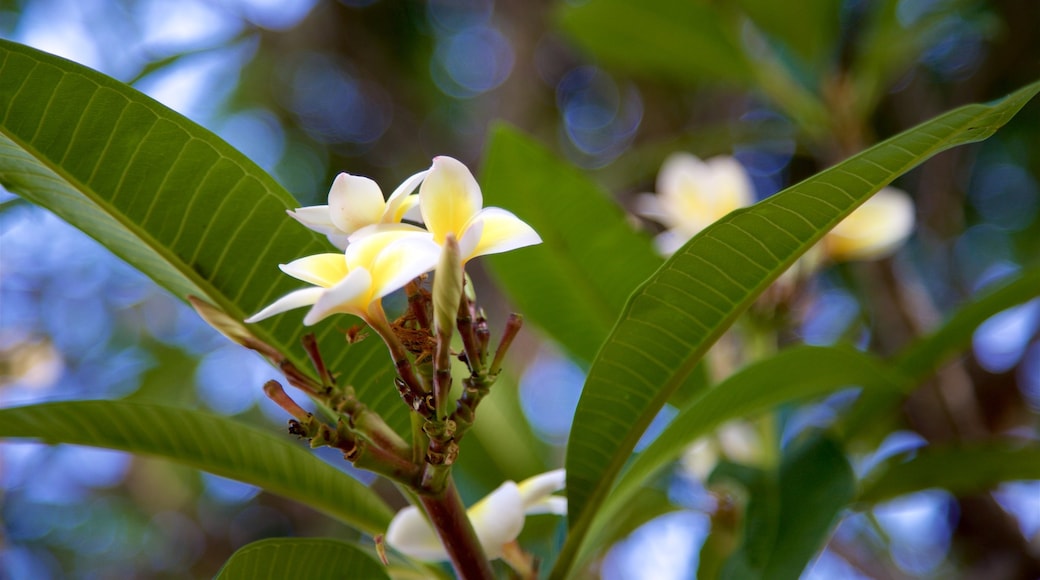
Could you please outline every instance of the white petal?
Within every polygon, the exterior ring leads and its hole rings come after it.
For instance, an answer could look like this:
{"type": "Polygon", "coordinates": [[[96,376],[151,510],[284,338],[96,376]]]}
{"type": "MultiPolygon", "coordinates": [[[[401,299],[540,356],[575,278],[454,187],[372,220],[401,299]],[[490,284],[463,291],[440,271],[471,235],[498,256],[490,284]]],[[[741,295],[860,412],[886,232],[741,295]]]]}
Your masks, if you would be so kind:
{"type": "Polygon", "coordinates": [[[328,253],[309,256],[295,260],[289,264],[279,265],[280,269],[287,274],[303,281],[325,288],[331,287],[341,281],[347,273],[347,266],[344,254],[334,253],[328,253]]]}
{"type": "Polygon", "coordinates": [[[482,195],[475,179],[467,167],[451,157],[439,156],[434,159],[431,169],[420,187],[420,208],[425,225],[433,235],[436,242],[442,243],[447,233],[452,232],[460,242],[465,226],[482,207],[482,195]]]}
{"type": "Polygon", "coordinates": [[[666,197],[676,197],[682,195],[693,187],[710,179],[710,173],[705,163],[695,156],[687,153],[674,153],[664,161],[658,175],[656,185],[658,195],[666,197]]]}
{"type": "Polygon", "coordinates": [[[331,221],[343,232],[349,234],[367,225],[377,223],[381,220],[386,207],[381,190],[377,184],[369,178],[341,173],[336,177],[329,194],[329,209],[331,221]]]}
{"type": "MultiPolygon", "coordinates": [[[[500,208],[490,207],[482,209],[473,219],[473,223],[479,222],[483,224],[483,229],[479,240],[471,254],[462,253],[465,260],[476,256],[499,253],[527,246],[542,243],[541,237],[529,225],[510,212],[500,208]]],[[[468,227],[473,227],[472,223],[468,227]]]]}
{"type": "Polygon", "coordinates": [[[502,546],[516,539],[523,528],[525,516],[523,500],[516,483],[507,481],[468,510],[468,514],[478,537],[489,559],[501,558],[502,546]]]}
{"type": "Polygon", "coordinates": [[[423,561],[433,562],[440,561],[447,561],[449,557],[435,531],[417,507],[409,506],[398,512],[391,522],[385,535],[385,540],[387,544],[396,550],[410,557],[423,561]]]}
{"type": "Polygon", "coordinates": [[[529,506],[550,496],[555,492],[564,489],[566,482],[566,473],[564,469],[558,469],[534,476],[523,481],[517,485],[525,506],[529,506]]]}
{"type": "Polygon", "coordinates": [[[270,305],[245,320],[246,323],[254,323],[270,317],[300,307],[314,305],[325,290],[321,288],[306,288],[294,291],[280,298],[270,305]]]}
{"type": "Polygon", "coordinates": [[[732,157],[720,156],[708,160],[706,163],[711,173],[713,196],[717,213],[716,220],[736,209],[754,204],[754,189],[750,178],[742,164],[732,157]]]}
{"type": "Polygon", "coordinates": [[[634,203],[634,210],[636,214],[668,226],[672,225],[672,216],[666,211],[657,195],[648,193],[644,193],[637,196],[634,203]]]}
{"type": "Polygon", "coordinates": [[[548,514],[560,516],[567,516],[567,498],[560,496],[549,496],[528,506],[525,513],[528,515],[548,514]]]}
{"type": "Polygon", "coordinates": [[[347,313],[361,315],[366,311],[370,302],[371,286],[371,275],[365,268],[358,268],[353,270],[340,282],[334,286],[323,291],[317,301],[304,318],[303,323],[308,326],[316,324],[325,318],[336,313],[347,313]]]}
{"type": "Polygon", "coordinates": [[[419,185],[429,172],[429,170],[424,170],[409,177],[400,185],[394,191],[387,200],[386,205],[386,209],[382,221],[387,222],[400,222],[405,212],[419,202],[418,198],[412,199],[410,195],[419,185]]]}
{"type": "Polygon", "coordinates": [[[319,233],[326,235],[332,244],[341,250],[345,249],[347,242],[344,232],[340,230],[332,222],[329,213],[329,208],[326,204],[321,206],[310,206],[287,211],[288,214],[306,227],[319,233]]]}
{"type": "Polygon", "coordinates": [[[661,256],[668,257],[675,253],[680,248],[692,237],[674,230],[668,230],[661,233],[655,237],[654,242],[655,247],[661,256]]]}
{"type": "Polygon", "coordinates": [[[824,246],[829,257],[833,260],[857,260],[881,258],[891,253],[903,243],[913,230],[914,224],[914,209],[913,202],[907,194],[895,188],[884,188],[869,199],[830,231],[824,238],[824,246]]]}
{"type": "Polygon", "coordinates": [[[373,300],[380,298],[400,288],[418,276],[432,270],[438,263],[442,249],[432,241],[432,237],[427,231],[403,237],[386,246],[377,256],[371,268],[373,279],[373,300]]]}

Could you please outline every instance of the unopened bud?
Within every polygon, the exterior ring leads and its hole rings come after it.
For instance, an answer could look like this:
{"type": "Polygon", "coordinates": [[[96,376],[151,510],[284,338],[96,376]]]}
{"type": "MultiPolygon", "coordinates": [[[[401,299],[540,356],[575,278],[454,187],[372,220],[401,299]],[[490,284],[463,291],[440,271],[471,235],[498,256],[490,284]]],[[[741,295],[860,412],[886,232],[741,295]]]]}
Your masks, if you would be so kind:
{"type": "Polygon", "coordinates": [[[458,314],[460,301],[462,296],[464,274],[458,242],[450,232],[445,239],[440,260],[437,267],[433,285],[434,320],[437,336],[450,336],[458,314]]]}

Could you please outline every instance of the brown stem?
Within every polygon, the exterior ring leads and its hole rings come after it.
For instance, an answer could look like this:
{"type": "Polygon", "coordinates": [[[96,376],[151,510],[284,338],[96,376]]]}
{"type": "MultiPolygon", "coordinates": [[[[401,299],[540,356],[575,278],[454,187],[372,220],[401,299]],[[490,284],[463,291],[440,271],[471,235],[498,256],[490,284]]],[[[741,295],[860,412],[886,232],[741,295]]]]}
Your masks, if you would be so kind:
{"type": "Polygon", "coordinates": [[[479,374],[483,372],[482,356],[474,329],[472,310],[472,304],[466,296],[463,296],[459,304],[457,320],[457,325],[464,347],[468,366],[472,374],[479,374]]]}
{"type": "Polygon", "coordinates": [[[490,370],[490,375],[497,375],[500,370],[505,355],[514,339],[522,327],[523,322],[523,318],[520,314],[511,313],[508,319],[503,334],[502,338],[496,351],[494,357],[490,370]]]}
{"type": "Polygon", "coordinates": [[[433,526],[436,530],[451,560],[457,577],[463,580],[490,580],[494,578],[490,564],[470,522],[452,479],[449,477],[443,492],[437,495],[421,495],[420,500],[433,526]]]}
{"type": "Polygon", "coordinates": [[[407,350],[393,330],[387,320],[380,302],[376,301],[369,307],[369,314],[364,321],[381,337],[387,346],[395,365],[399,379],[396,383],[402,397],[412,410],[425,414],[430,414],[426,401],[426,393],[413,369],[407,350]]]}

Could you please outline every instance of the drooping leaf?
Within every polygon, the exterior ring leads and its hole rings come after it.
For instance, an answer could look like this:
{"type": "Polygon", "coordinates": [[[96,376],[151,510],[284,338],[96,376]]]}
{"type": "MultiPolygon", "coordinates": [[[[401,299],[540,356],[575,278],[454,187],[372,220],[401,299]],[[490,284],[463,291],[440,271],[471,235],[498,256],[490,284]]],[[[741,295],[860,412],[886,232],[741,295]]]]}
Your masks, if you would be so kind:
{"type": "MultiPolygon", "coordinates": [[[[306,255],[330,251],[331,247],[322,237],[293,222],[284,212],[299,205],[274,179],[216,135],[126,85],[80,65],[6,40],[0,40],[0,185],[49,210],[91,236],[178,297],[198,295],[240,321],[301,284],[280,272],[277,265],[306,255]]],[[[336,328],[350,323],[333,320],[315,328],[330,367],[356,388],[363,400],[404,431],[408,414],[392,385],[392,368],[380,341],[372,339],[346,347],[336,328]]],[[[257,337],[280,350],[302,369],[310,368],[299,341],[305,330],[301,310],[249,327],[257,337]]]]}
{"type": "Polygon", "coordinates": [[[744,543],[724,565],[721,577],[728,579],[797,579],[810,560],[825,543],[840,513],[853,499],[856,487],[854,474],[840,445],[831,439],[817,434],[793,444],[786,451],[777,475],[763,473],[751,490],[746,519],[744,543]]]}
{"type": "Polygon", "coordinates": [[[942,150],[988,137],[1006,122],[1040,90],[1040,83],[1034,83],[997,102],[961,107],[896,136],[751,207],[735,211],[701,232],[669,259],[631,298],[590,371],[577,409],[567,454],[570,535],[554,574],[563,575],[572,563],[569,558],[611,489],[620,470],[647,426],[711,345],[770,283],[844,217],[893,179],[942,150]]]}
{"type": "Polygon", "coordinates": [[[261,430],[223,417],[189,409],[119,401],[71,401],[0,409],[0,438],[32,438],[51,444],[66,443],[93,446],[164,458],[222,476],[258,486],[270,492],[301,502],[370,534],[383,533],[393,514],[389,507],[370,489],[299,446],[261,430]]]}
{"type": "Polygon", "coordinates": [[[216,580],[255,580],[261,578],[305,578],[309,580],[328,580],[348,578],[360,578],[376,580],[389,579],[385,566],[368,553],[356,545],[338,540],[321,538],[268,538],[251,543],[236,551],[221,569],[216,580]]]}
{"type": "Polygon", "coordinates": [[[877,467],[865,477],[858,501],[869,504],[879,503],[903,495],[933,488],[943,488],[955,494],[968,494],[987,490],[1003,482],[1021,480],[1040,480],[1040,446],[1033,444],[1023,446],[1009,443],[990,443],[963,447],[929,448],[915,451],[908,460],[905,455],[891,458],[877,467]]]}
{"type": "Polygon", "coordinates": [[[493,130],[483,171],[482,187],[486,204],[508,208],[530,224],[543,238],[542,244],[514,252],[487,257],[487,263],[515,306],[531,321],[546,331],[575,357],[590,362],[612,326],[630,293],[664,261],[654,251],[648,237],[635,232],[618,206],[599,188],[573,167],[559,160],[541,146],[514,129],[501,125],[493,130]]]}
{"type": "Polygon", "coordinates": [[[868,392],[900,391],[907,380],[873,355],[850,349],[831,347],[798,346],[785,350],[770,358],[751,364],[689,402],[672,420],[656,439],[635,457],[594,517],[584,543],[571,549],[579,550],[575,563],[579,565],[607,540],[600,530],[639,493],[650,478],[679,457],[691,443],[732,419],[751,416],[767,411],[782,403],[821,396],[849,387],[861,387],[868,392]]]}
{"type": "Polygon", "coordinates": [[[697,0],[644,0],[637,2],[622,0],[596,0],[575,5],[567,5],[560,11],[559,20],[562,27],[579,45],[606,64],[631,72],[660,76],[684,83],[722,80],[737,83],[750,83],[753,77],[752,68],[739,46],[738,25],[713,3],[697,0]]]}

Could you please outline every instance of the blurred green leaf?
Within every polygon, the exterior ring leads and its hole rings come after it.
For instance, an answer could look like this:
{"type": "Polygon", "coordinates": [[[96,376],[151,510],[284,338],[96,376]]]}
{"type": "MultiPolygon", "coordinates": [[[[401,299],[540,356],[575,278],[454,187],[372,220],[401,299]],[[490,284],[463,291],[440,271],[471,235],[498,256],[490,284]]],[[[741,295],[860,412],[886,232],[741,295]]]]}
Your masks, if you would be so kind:
{"type": "Polygon", "coordinates": [[[648,281],[635,291],[590,370],[576,413],[566,458],[570,535],[553,574],[558,577],[568,573],[578,546],[640,437],[674,391],[685,381],[709,347],[770,284],[824,234],[879,189],[933,155],[954,146],[987,138],[1006,122],[1040,90],[1040,83],[1034,83],[997,102],[962,107],[904,132],[751,207],[735,211],[698,234],[666,262],[648,281]]]}
{"type": "Polygon", "coordinates": [[[943,488],[958,496],[988,490],[1003,482],[1021,480],[1040,480],[1040,447],[1034,443],[1028,446],[1014,445],[1010,443],[989,443],[965,447],[927,448],[913,452],[913,456],[907,459],[905,455],[891,458],[877,467],[865,477],[858,500],[865,503],[880,503],[899,496],[933,488],[943,488]]]}
{"type": "Polygon", "coordinates": [[[0,438],[34,438],[49,444],[67,443],[100,447],[165,458],[218,475],[258,486],[270,492],[298,501],[370,534],[384,533],[393,514],[387,505],[371,490],[303,448],[258,429],[222,417],[188,409],[119,401],[72,401],[0,409],[0,438]]]}
{"type": "Polygon", "coordinates": [[[797,579],[807,564],[824,544],[841,512],[854,497],[856,486],[854,474],[840,445],[825,436],[813,435],[804,440],[793,443],[785,453],[777,477],[763,473],[749,490],[750,499],[746,515],[744,542],[723,566],[722,578],[739,579],[797,579]]]}
{"type": "MultiPolygon", "coordinates": [[[[278,265],[309,254],[330,251],[331,247],[321,236],[305,229],[284,213],[298,205],[290,194],[254,163],[211,132],[122,83],[80,65],[9,41],[0,40],[0,185],[45,208],[88,234],[177,296],[198,295],[239,321],[302,284],[278,271],[278,265]]],[[[299,343],[304,331],[315,330],[331,368],[339,372],[342,383],[353,385],[367,405],[381,413],[394,426],[406,433],[408,409],[400,402],[392,381],[393,370],[381,341],[372,339],[347,347],[337,328],[350,326],[340,318],[309,330],[301,325],[303,310],[248,327],[257,337],[279,349],[302,370],[311,368],[299,343]]]]}
{"type": "Polygon", "coordinates": [[[738,0],[739,5],[762,31],[778,39],[794,51],[801,58],[818,69],[823,68],[828,59],[837,56],[834,52],[835,41],[840,30],[839,11],[841,4],[840,0],[802,0],[794,2],[777,2],[773,0],[738,0]]]}
{"type": "Polygon", "coordinates": [[[655,252],[648,237],[635,231],[620,208],[600,189],[572,166],[561,161],[538,144],[514,129],[500,124],[493,130],[483,171],[482,187],[486,204],[507,207],[532,226],[542,237],[543,243],[520,251],[486,257],[487,264],[517,309],[576,357],[587,362],[592,360],[632,291],[664,261],[655,252]]]}
{"type": "Polygon", "coordinates": [[[332,539],[312,538],[270,538],[251,543],[237,550],[221,569],[216,580],[254,580],[262,578],[280,579],[295,578],[314,580],[357,578],[377,580],[390,578],[385,567],[371,555],[356,545],[332,539]]]}
{"type": "Polygon", "coordinates": [[[749,85],[753,78],[752,70],[740,46],[737,22],[714,3],[701,0],[592,0],[578,5],[564,5],[559,14],[560,25],[580,46],[608,65],[645,76],[659,76],[686,83],[722,80],[749,85]]]}
{"type": "MultiPolygon", "coordinates": [[[[1040,266],[1035,266],[996,283],[981,292],[978,297],[957,309],[939,328],[912,343],[899,354],[894,364],[906,375],[912,379],[907,382],[907,388],[911,388],[934,372],[969,345],[973,335],[978,326],[997,313],[1040,296],[1040,266]]],[[[869,392],[859,399],[844,420],[845,430],[851,438],[868,433],[883,437],[878,428],[887,424],[877,418],[891,415],[892,408],[900,403],[905,393],[869,392]]]]}
{"type": "Polygon", "coordinates": [[[875,356],[851,349],[828,347],[798,346],[787,349],[772,357],[749,365],[694,399],[676,415],[660,435],[632,460],[595,516],[585,541],[578,550],[577,563],[581,564],[597,548],[606,544],[601,528],[626,506],[631,499],[641,493],[647,480],[681,455],[690,444],[729,420],[756,415],[785,402],[816,397],[851,387],[861,387],[867,390],[899,390],[907,380],[875,356]]]}

